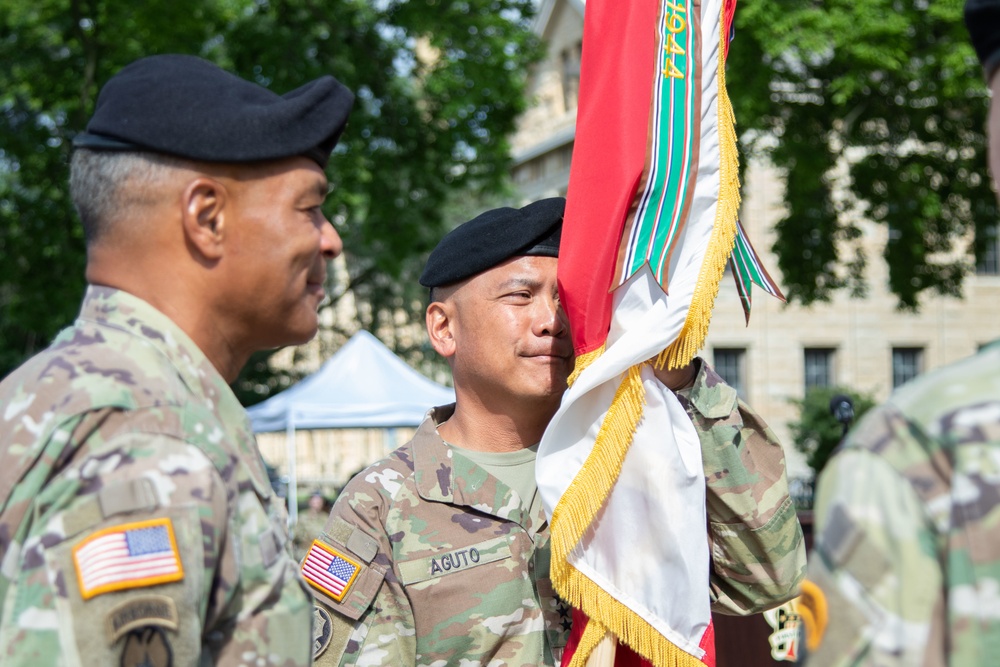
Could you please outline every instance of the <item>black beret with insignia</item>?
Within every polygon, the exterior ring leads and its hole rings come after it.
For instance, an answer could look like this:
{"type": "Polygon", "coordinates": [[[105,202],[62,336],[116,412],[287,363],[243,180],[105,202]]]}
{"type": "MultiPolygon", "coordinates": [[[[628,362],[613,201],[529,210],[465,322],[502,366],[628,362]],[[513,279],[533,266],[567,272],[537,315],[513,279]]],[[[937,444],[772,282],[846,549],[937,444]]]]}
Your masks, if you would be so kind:
{"type": "Polygon", "coordinates": [[[970,34],[972,43],[983,66],[988,80],[1000,64],[1000,0],[968,0],[965,6],[965,23],[970,34]]]}
{"type": "Polygon", "coordinates": [[[494,267],[512,257],[525,255],[557,257],[565,202],[563,197],[539,200],[520,209],[506,207],[488,211],[457,227],[443,237],[431,254],[420,278],[420,284],[430,288],[453,284],[494,267]]]}
{"type": "Polygon", "coordinates": [[[73,143],[76,148],[110,151],[150,151],[205,162],[244,163],[304,156],[324,167],[345,125],[354,100],[353,93],[331,76],[324,76],[282,95],[240,78],[201,58],[185,55],[168,54],[147,57],[127,65],[107,82],[98,96],[95,112],[84,133],[78,134],[73,143]]]}

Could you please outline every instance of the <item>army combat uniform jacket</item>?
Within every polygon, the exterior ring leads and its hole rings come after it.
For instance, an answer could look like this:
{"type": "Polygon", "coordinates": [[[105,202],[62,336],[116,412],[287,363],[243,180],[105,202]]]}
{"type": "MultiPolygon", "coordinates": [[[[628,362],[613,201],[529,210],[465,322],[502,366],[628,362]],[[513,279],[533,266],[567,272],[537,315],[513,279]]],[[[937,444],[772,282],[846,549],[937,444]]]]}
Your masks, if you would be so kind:
{"type": "Polygon", "coordinates": [[[817,535],[808,578],[819,587],[829,618],[825,631],[811,639],[820,643],[810,656],[809,665],[909,665],[931,667],[950,665],[993,665],[1000,661],[1000,344],[994,343],[973,357],[925,375],[896,391],[886,404],[869,412],[820,475],[815,513],[817,535]]]}
{"type": "MultiPolygon", "coordinates": [[[[435,428],[454,411],[452,406],[432,410],[411,441],[351,480],[335,505],[326,528],[303,563],[303,574],[312,585],[322,620],[315,630],[318,664],[405,667],[419,665],[534,667],[557,665],[570,631],[569,609],[555,596],[549,576],[550,551],[548,525],[540,503],[524,503],[511,489],[441,440],[435,428]]],[[[735,392],[704,364],[693,389],[678,392],[701,433],[705,464],[714,570],[711,584],[714,609],[744,614],[777,604],[793,596],[806,564],[801,531],[788,495],[781,447],[756,415],[737,400],[735,392]]]]}
{"type": "Polygon", "coordinates": [[[109,288],[90,287],[75,325],[62,332],[49,349],[33,358],[0,385],[0,665],[43,667],[51,665],[309,665],[312,607],[287,548],[284,510],[272,491],[244,412],[221,376],[191,340],[169,319],[138,298],[109,288]]]}

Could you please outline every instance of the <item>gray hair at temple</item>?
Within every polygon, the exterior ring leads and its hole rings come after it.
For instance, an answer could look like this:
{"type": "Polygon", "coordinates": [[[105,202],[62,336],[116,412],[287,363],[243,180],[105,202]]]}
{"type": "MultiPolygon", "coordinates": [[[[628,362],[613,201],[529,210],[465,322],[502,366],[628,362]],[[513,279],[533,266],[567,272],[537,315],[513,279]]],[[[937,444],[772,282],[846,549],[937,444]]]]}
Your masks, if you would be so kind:
{"type": "Polygon", "coordinates": [[[73,202],[82,222],[86,241],[88,245],[105,237],[117,222],[134,219],[144,206],[152,202],[162,191],[160,185],[174,175],[178,169],[190,168],[190,162],[183,159],[151,152],[107,152],[76,148],[71,161],[70,174],[70,191],[73,202]]]}

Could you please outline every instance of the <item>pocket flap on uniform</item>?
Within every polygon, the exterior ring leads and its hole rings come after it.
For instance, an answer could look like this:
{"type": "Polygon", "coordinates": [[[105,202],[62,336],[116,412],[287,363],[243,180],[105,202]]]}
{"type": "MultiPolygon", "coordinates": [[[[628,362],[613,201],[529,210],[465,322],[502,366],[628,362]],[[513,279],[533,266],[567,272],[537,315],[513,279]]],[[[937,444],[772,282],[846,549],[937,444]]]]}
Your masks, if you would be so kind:
{"type": "Polygon", "coordinates": [[[508,537],[499,537],[477,544],[444,552],[427,557],[398,563],[401,580],[404,585],[411,585],[441,576],[470,569],[479,566],[505,559],[511,556],[508,537]]]}

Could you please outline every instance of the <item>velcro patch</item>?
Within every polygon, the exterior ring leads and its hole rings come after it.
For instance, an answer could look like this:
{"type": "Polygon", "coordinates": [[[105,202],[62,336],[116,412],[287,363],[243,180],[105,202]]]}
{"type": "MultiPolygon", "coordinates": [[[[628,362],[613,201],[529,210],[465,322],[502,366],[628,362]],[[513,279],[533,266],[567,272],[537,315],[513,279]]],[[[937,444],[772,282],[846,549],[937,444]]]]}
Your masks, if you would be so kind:
{"type": "Polygon", "coordinates": [[[304,579],[312,586],[338,602],[341,602],[361,570],[361,565],[336,549],[318,540],[314,540],[301,566],[301,572],[304,579]]]}
{"type": "Polygon", "coordinates": [[[84,600],[108,592],[151,586],[183,579],[184,573],[171,521],[167,518],[121,524],[95,532],[73,547],[73,559],[81,594],[84,600]]]}

